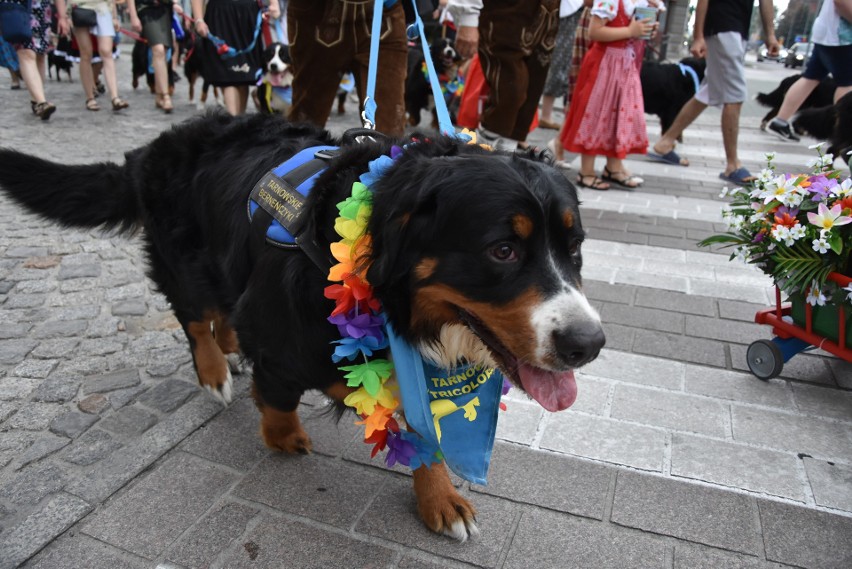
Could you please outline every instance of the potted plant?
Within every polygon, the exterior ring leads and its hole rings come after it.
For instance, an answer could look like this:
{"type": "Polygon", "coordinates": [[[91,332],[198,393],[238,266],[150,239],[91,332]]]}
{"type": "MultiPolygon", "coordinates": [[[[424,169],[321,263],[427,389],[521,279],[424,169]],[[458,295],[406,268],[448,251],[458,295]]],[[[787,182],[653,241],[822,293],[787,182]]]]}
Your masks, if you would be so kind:
{"type": "Polygon", "coordinates": [[[774,153],[767,154],[767,166],[747,188],[724,189],[722,195],[731,196],[731,203],[723,208],[723,217],[729,227],[726,233],[712,236],[700,242],[700,246],[722,245],[735,247],[731,257],[755,265],[772,277],[776,285],[792,303],[791,315],[795,323],[804,327],[807,311],[812,313],[814,333],[837,341],[841,313],[845,321],[847,347],[852,347],[852,229],[852,180],[833,168],[833,155],[822,153],[822,144],[811,146],[819,155],[807,163],[810,173],[777,173],[773,163],[774,153]]]}

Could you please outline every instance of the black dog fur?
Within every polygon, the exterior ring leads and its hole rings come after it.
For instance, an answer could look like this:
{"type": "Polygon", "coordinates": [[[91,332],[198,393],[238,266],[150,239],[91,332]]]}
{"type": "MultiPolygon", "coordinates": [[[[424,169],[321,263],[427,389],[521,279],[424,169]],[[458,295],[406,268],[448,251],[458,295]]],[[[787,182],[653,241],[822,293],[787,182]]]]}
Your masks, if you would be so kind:
{"type": "MultiPolygon", "coordinates": [[[[226,399],[230,378],[223,353],[240,349],[253,364],[253,394],[262,414],[261,434],[268,447],[287,452],[310,452],[311,444],[295,412],[304,390],[320,389],[339,401],[350,391],[330,357],[339,332],[326,320],[335,304],[323,295],[328,267],[318,268],[304,253],[267,246],[254,250],[246,211],[248,195],[260,177],[304,147],[341,144],[327,132],[311,126],[289,124],[281,116],[208,114],[169,129],[144,147],[127,153],[125,164],[62,165],[7,149],[0,149],[0,188],[20,205],[64,226],[109,229],[125,235],[141,230],[151,278],[168,299],[189,340],[200,382],[226,399]],[[240,345],[228,344],[232,324],[240,345]]],[[[372,238],[366,275],[392,326],[413,344],[448,366],[451,361],[489,362],[500,367],[516,385],[552,388],[572,375],[569,370],[594,359],[604,342],[599,318],[580,292],[583,232],[576,190],[559,171],[535,156],[492,152],[442,136],[425,141],[400,140],[344,144],[306,201],[306,234],[314,237],[325,251],[340,238],[333,230],[340,203],[372,159],[389,154],[392,145],[411,144],[374,185],[373,211],[368,228],[372,238]],[[441,333],[453,329],[454,341],[447,342],[441,333]]],[[[413,471],[420,515],[431,529],[463,540],[476,532],[473,507],[455,490],[442,464],[413,471]]]]}
{"type": "MultiPolygon", "coordinates": [[[[683,74],[678,64],[644,61],[641,66],[640,77],[645,108],[645,113],[659,116],[661,126],[661,132],[665,132],[669,129],[678,113],[683,106],[696,92],[693,79],[689,74],[683,74]]],[[[681,63],[695,70],[698,77],[699,83],[703,79],[706,67],[705,60],[692,57],[681,59],[681,63]]]]}
{"type": "MultiPolygon", "coordinates": [[[[770,108],[769,112],[762,118],[760,126],[761,130],[765,130],[768,124],[777,114],[783,102],[786,93],[792,85],[802,75],[798,74],[784,78],[774,90],[769,93],[758,93],[755,99],[759,104],[770,108]]],[[[833,78],[825,77],[798,109],[802,110],[817,107],[824,107],[832,105],[836,84],[833,78]]]]}
{"type": "Polygon", "coordinates": [[[852,93],[848,93],[840,98],[836,104],[818,108],[811,108],[802,110],[793,117],[793,126],[797,133],[815,138],[815,139],[829,141],[829,146],[825,151],[849,164],[852,159],[847,154],[852,148],[852,93]]]}
{"type": "Polygon", "coordinates": [[[56,70],[56,80],[61,81],[60,73],[63,71],[67,74],[69,83],[72,79],[71,72],[72,66],[72,62],[65,57],[54,53],[53,51],[49,51],[47,59],[48,75],[52,80],[53,77],[51,71],[54,67],[56,70]]]}

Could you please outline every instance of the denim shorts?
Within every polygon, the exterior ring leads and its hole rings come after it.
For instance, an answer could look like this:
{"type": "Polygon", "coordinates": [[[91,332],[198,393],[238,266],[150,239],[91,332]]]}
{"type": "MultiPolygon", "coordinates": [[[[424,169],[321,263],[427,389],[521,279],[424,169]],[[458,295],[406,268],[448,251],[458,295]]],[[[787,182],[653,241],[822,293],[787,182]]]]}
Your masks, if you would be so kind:
{"type": "Polygon", "coordinates": [[[843,87],[852,85],[852,45],[838,46],[827,46],[819,44],[815,44],[802,76],[808,79],[821,80],[830,73],[838,86],[843,87]]]}

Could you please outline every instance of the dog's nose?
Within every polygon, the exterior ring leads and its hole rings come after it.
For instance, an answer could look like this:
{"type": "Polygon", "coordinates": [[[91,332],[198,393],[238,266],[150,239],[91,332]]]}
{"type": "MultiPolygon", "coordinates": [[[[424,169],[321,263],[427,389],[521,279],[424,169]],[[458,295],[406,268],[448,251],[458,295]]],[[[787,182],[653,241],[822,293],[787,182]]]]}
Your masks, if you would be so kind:
{"type": "Polygon", "coordinates": [[[580,323],[576,323],[566,329],[554,332],[554,340],[557,351],[562,361],[567,365],[573,367],[578,367],[590,362],[596,358],[606,341],[605,335],[599,322],[591,321],[585,321],[580,323]]]}

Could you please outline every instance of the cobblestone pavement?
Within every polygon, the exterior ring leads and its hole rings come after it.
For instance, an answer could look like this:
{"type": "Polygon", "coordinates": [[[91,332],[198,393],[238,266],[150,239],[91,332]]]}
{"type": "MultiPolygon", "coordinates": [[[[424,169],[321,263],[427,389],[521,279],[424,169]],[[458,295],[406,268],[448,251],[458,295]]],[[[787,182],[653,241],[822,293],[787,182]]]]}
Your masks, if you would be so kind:
{"type": "MultiPolygon", "coordinates": [[[[663,166],[638,157],[627,164],[647,181],[642,191],[583,192],[583,220],[590,237],[585,248],[587,291],[604,318],[609,343],[599,359],[578,374],[579,400],[571,410],[554,415],[515,395],[501,419],[488,487],[460,484],[461,491],[476,503],[482,536],[463,546],[429,534],[417,519],[408,477],[371,462],[348,418],[337,425],[319,411],[323,400],[310,396],[301,409],[316,452],[306,457],[282,457],[266,451],[256,435],[258,415],[247,395],[248,377],[237,376],[237,400],[225,409],[196,386],[187,344],[163,297],[146,280],[138,242],[60,228],[32,217],[0,197],[0,567],[48,568],[345,567],[564,567],[673,568],[852,567],[852,365],[816,352],[794,357],[777,380],[763,383],[745,372],[744,350],[754,339],[770,337],[768,328],[753,324],[754,312],[771,302],[771,282],[754,270],[728,262],[727,255],[697,249],[696,242],[719,228],[721,149],[717,112],[709,111],[687,133],[681,151],[693,161],[689,168],[663,166]]],[[[47,124],[30,116],[27,94],[0,83],[0,144],[65,162],[122,161],[124,153],[197,112],[186,100],[186,81],[179,82],[174,115],[157,113],[148,92],[129,90],[129,57],[119,60],[122,90],[132,106],[121,114],[85,112],[75,67],[73,83],[49,81],[47,91],[59,109],[47,124]]],[[[746,165],[756,169],[764,151],[775,150],[781,167],[799,169],[809,155],[806,144],[781,143],[756,130],[754,115],[743,119],[741,142],[746,165]]],[[[330,120],[336,133],[356,122],[354,103],[347,114],[330,120]]],[[[530,140],[542,145],[553,132],[535,131],[530,140]]]]}

